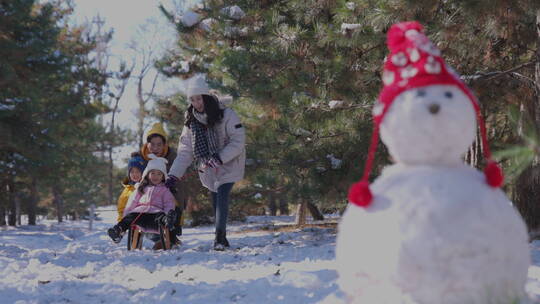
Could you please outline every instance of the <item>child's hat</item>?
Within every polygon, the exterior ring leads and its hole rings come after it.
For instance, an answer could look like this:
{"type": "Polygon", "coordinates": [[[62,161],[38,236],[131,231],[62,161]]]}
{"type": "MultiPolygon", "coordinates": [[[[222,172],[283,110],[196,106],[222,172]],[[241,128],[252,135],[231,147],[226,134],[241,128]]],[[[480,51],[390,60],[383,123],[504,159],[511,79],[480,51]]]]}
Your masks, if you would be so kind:
{"type": "Polygon", "coordinates": [[[154,123],[150,129],[148,129],[144,138],[148,143],[149,141],[149,137],[153,135],[158,135],[162,137],[166,144],[167,140],[167,134],[164,128],[162,123],[156,122],[158,123],[154,123]]]}
{"type": "Polygon", "coordinates": [[[165,178],[167,175],[167,171],[166,164],[168,163],[167,159],[160,157],[159,157],[154,154],[149,154],[148,156],[150,159],[147,164],[142,176],[143,180],[151,170],[157,170],[161,171],[164,175],[165,178]]]}
{"type": "Polygon", "coordinates": [[[131,169],[135,167],[139,169],[141,173],[144,172],[146,166],[146,162],[142,156],[138,153],[133,153],[131,156],[131,157],[128,162],[128,177],[131,170],[131,169]]]}
{"type": "Polygon", "coordinates": [[[350,202],[363,207],[371,205],[372,197],[368,180],[372,165],[379,135],[379,128],[385,115],[396,97],[406,90],[433,85],[453,85],[459,88],[470,100],[476,113],[478,124],[480,128],[484,156],[487,161],[487,165],[485,169],[486,182],[493,187],[500,187],[504,181],[502,171],[492,159],[488,144],[484,122],[481,115],[477,99],[468,87],[462,82],[457,73],[447,66],[440,53],[439,49],[435,47],[423,32],[423,27],[417,21],[394,24],[388,32],[387,43],[390,53],[385,60],[382,78],[384,85],[373,111],[374,121],[374,128],[362,179],[350,188],[348,198],[350,202]]]}

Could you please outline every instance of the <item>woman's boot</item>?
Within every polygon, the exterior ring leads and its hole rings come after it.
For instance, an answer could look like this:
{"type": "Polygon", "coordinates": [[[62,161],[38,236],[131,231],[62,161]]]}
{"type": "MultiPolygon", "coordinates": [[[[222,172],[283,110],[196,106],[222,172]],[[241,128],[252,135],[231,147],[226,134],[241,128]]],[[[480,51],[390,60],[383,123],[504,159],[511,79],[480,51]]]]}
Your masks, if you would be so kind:
{"type": "Polygon", "coordinates": [[[218,229],[215,234],[214,249],[214,250],[218,251],[222,251],[226,248],[230,247],[228,240],[226,238],[226,231],[218,229]]]}

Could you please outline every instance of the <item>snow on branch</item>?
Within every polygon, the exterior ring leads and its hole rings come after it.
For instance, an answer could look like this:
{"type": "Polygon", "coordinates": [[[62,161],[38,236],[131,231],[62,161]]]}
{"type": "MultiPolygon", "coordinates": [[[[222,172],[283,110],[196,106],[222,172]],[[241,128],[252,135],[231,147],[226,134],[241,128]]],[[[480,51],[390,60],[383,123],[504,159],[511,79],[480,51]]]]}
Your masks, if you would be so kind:
{"type": "Polygon", "coordinates": [[[361,26],[361,24],[356,24],[342,23],[341,26],[341,30],[342,34],[348,34],[360,28],[361,26]]]}
{"type": "Polygon", "coordinates": [[[207,18],[203,20],[202,20],[199,25],[200,26],[198,27],[207,32],[209,32],[213,29],[212,28],[217,21],[215,19],[211,18],[207,18]]]}
{"type": "Polygon", "coordinates": [[[241,19],[246,15],[244,11],[239,7],[236,5],[232,6],[230,6],[223,8],[222,8],[220,12],[225,15],[232,19],[237,21],[241,19]]]}
{"type": "Polygon", "coordinates": [[[200,15],[190,10],[187,10],[182,16],[175,18],[175,23],[179,23],[181,22],[184,26],[189,27],[196,25],[199,21],[201,17],[200,15]]]}
{"type": "Polygon", "coordinates": [[[520,65],[510,69],[503,71],[495,71],[483,73],[481,72],[471,75],[462,75],[460,78],[467,83],[469,83],[480,80],[491,80],[502,76],[509,75],[517,78],[526,82],[530,85],[532,84],[534,86],[535,82],[534,80],[524,75],[517,73],[516,71],[532,66],[537,63],[536,61],[532,61],[520,65]]]}

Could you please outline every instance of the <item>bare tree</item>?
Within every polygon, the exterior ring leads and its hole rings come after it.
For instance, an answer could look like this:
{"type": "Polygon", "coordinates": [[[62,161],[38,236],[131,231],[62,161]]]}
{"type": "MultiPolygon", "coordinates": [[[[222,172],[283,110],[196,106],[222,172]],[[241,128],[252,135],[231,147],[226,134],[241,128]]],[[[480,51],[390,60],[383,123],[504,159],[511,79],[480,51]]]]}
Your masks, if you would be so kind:
{"type": "MultiPolygon", "coordinates": [[[[111,114],[108,136],[104,143],[102,151],[102,157],[108,161],[108,178],[107,195],[109,204],[114,204],[114,198],[113,187],[115,183],[113,173],[114,166],[113,161],[113,148],[120,145],[124,142],[116,136],[118,135],[116,118],[119,110],[119,104],[128,85],[135,63],[128,67],[125,61],[120,60],[117,70],[111,70],[111,60],[112,56],[108,44],[112,37],[112,31],[105,31],[105,20],[98,15],[92,20],[92,27],[89,31],[95,31],[96,42],[97,44],[95,51],[95,62],[96,68],[104,75],[108,75],[109,81],[104,85],[96,89],[95,97],[110,108],[110,112],[105,114],[111,114]]],[[[106,125],[104,115],[100,117],[102,124],[106,125]]]]}
{"type": "Polygon", "coordinates": [[[154,19],[148,19],[146,22],[138,27],[136,35],[129,44],[129,48],[133,51],[133,61],[134,69],[132,77],[135,81],[136,89],[136,96],[138,104],[138,109],[137,136],[139,139],[139,146],[144,145],[143,136],[145,125],[145,119],[148,115],[147,105],[153,98],[159,76],[158,71],[154,68],[154,64],[162,50],[163,44],[159,39],[162,29],[158,21],[154,19]]]}
{"type": "MultiPolygon", "coordinates": [[[[105,21],[99,14],[93,18],[89,32],[95,31],[96,33],[97,44],[95,50],[95,66],[100,73],[104,75],[109,74],[109,63],[111,56],[108,47],[108,43],[112,37],[112,31],[106,32],[104,28],[105,24],[105,21]]],[[[112,121],[110,128],[109,140],[103,144],[104,147],[101,151],[101,157],[105,159],[105,153],[108,152],[108,162],[109,160],[108,173],[109,178],[108,185],[108,191],[107,195],[109,204],[113,204],[113,169],[112,154],[114,135],[114,122],[115,116],[118,106],[118,102],[120,98],[118,98],[112,111],[112,121]]],[[[114,103],[116,96],[113,92],[108,92],[108,85],[106,84],[97,88],[94,97],[98,100],[105,103],[109,98],[114,103]]],[[[101,124],[104,124],[104,113],[99,118],[101,124]]],[[[121,89],[123,95],[123,92],[125,85],[121,89]]]]}
{"type": "Polygon", "coordinates": [[[120,66],[119,71],[113,73],[113,81],[116,81],[113,85],[114,89],[109,91],[108,95],[111,99],[112,108],[110,130],[109,130],[111,141],[108,146],[108,161],[109,165],[108,172],[109,181],[108,186],[108,192],[109,204],[114,204],[113,195],[113,185],[114,181],[113,172],[113,151],[116,132],[115,124],[116,125],[115,119],[118,112],[119,103],[124,93],[134,67],[134,65],[128,68],[125,62],[121,62],[120,66]]]}

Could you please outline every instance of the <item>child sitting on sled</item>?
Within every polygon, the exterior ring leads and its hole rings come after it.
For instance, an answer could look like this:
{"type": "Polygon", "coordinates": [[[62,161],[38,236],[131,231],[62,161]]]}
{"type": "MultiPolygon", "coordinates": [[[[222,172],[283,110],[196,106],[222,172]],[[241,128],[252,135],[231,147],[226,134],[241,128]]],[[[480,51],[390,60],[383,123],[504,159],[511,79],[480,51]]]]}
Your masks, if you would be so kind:
{"type": "Polygon", "coordinates": [[[159,226],[163,225],[170,229],[174,228],[174,225],[177,217],[174,210],[175,204],[175,200],[170,190],[166,187],[164,183],[167,172],[166,167],[167,160],[152,154],[150,159],[142,175],[141,182],[135,186],[136,190],[130,196],[127,206],[124,211],[122,220],[117,224],[108,230],[108,234],[115,243],[119,243],[123,235],[135,221],[137,225],[146,229],[159,230],[159,226]]]}
{"type": "Polygon", "coordinates": [[[124,215],[124,210],[130,196],[135,190],[135,185],[141,181],[142,174],[146,166],[146,160],[142,157],[140,153],[136,152],[131,154],[131,157],[128,162],[128,168],[127,177],[122,181],[122,185],[124,188],[117,201],[117,207],[118,215],[117,222],[121,221],[124,215]]]}

